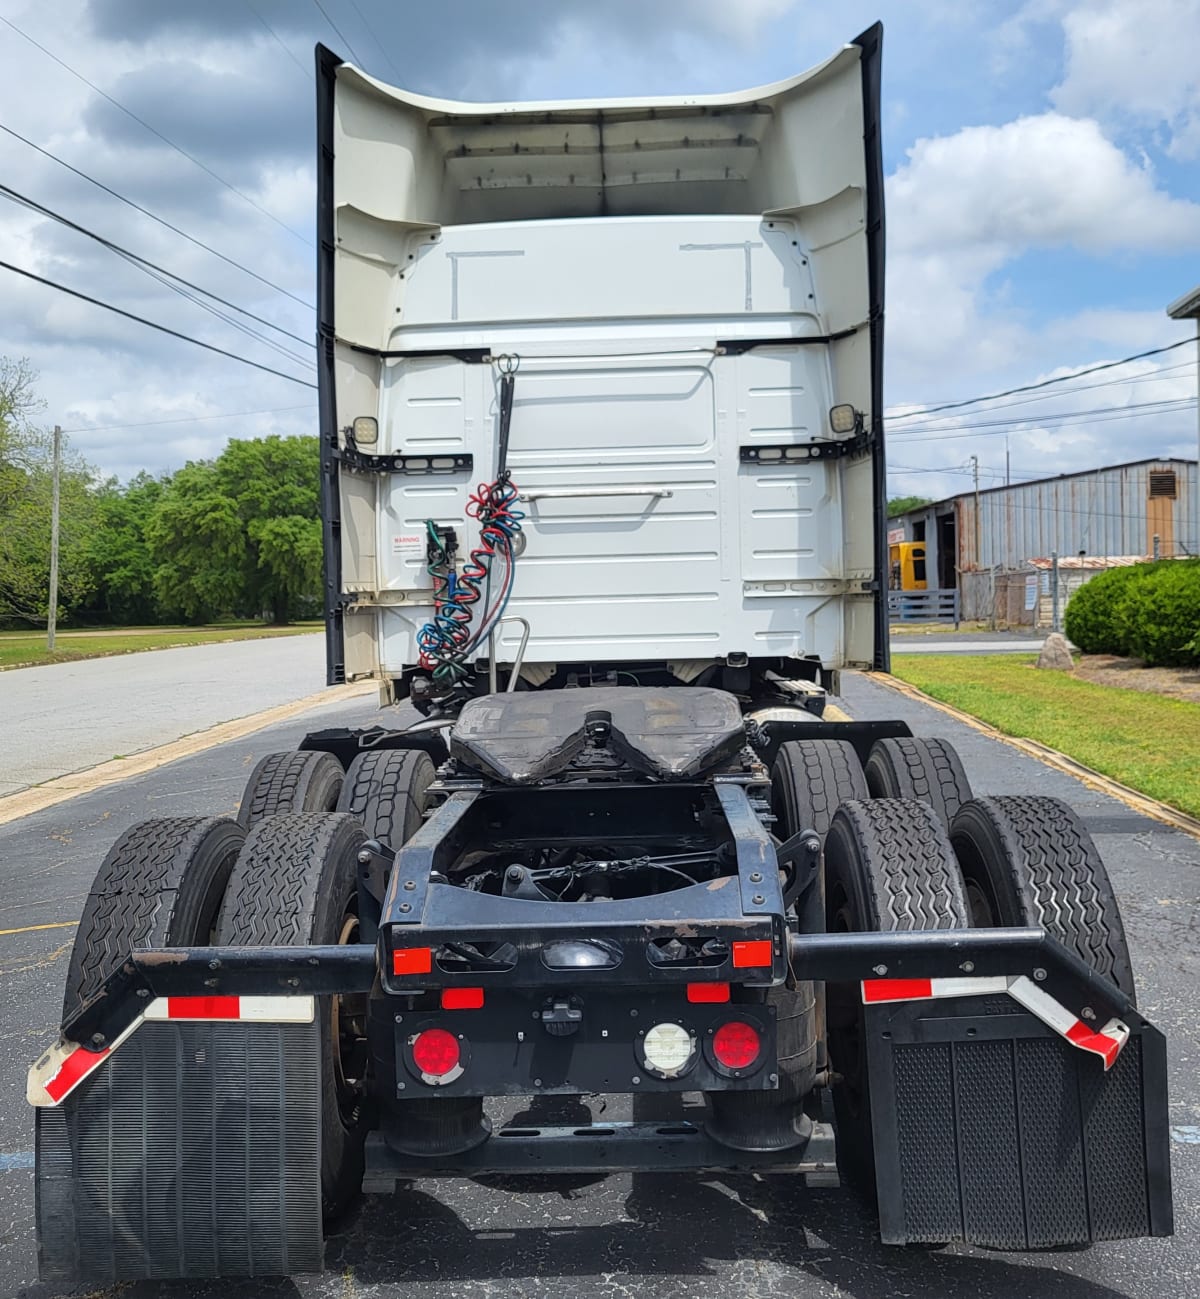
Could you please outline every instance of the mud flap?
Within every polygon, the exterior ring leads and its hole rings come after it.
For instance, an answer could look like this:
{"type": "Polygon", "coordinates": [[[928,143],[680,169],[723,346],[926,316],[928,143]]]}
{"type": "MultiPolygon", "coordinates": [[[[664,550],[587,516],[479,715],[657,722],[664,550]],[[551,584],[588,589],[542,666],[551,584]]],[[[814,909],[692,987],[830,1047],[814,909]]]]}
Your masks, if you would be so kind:
{"type": "Polygon", "coordinates": [[[1107,1072],[1099,1055],[1078,1049],[1006,997],[907,1002],[865,1006],[867,1049],[881,1234],[884,1243],[960,1241],[1007,1251],[1083,1245],[1094,1241],[1169,1235],[1172,1230],[1165,1041],[1161,1033],[1134,1013],[1128,1017],[1130,1037],[1107,1072]]]}
{"type": "Polygon", "coordinates": [[[100,1284],[141,1279],[271,1276],[321,1270],[323,1262],[321,1199],[321,1083],[316,1023],[146,1022],[58,1107],[36,1110],[36,1216],[41,1280],[100,1284]]]}

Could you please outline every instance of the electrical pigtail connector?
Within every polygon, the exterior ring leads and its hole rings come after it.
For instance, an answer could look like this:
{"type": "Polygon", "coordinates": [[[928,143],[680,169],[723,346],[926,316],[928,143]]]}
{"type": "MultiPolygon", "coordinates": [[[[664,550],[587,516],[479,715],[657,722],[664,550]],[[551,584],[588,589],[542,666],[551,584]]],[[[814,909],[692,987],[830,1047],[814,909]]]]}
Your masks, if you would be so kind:
{"type": "Polygon", "coordinates": [[[520,533],[524,512],[514,508],[520,494],[505,470],[494,482],[481,484],[469,498],[465,513],[480,523],[480,539],[456,574],[454,560],[456,541],[452,530],[438,528],[432,521],[427,521],[427,566],[434,592],[434,617],[417,635],[421,667],[431,674],[434,695],[444,697],[464,686],[471,677],[470,659],[487,640],[503,616],[513,588],[515,564],[514,538],[520,533]]]}

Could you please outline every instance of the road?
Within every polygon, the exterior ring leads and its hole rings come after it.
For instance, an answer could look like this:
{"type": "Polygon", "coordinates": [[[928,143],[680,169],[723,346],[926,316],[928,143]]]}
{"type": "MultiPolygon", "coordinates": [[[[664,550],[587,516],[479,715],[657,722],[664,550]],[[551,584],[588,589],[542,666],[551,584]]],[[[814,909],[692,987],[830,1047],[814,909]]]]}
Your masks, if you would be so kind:
{"type": "Polygon", "coordinates": [[[890,645],[892,654],[913,653],[951,653],[974,654],[1012,653],[1039,653],[1045,641],[1045,636],[1033,637],[1002,632],[922,633],[892,634],[890,645]]]}
{"type": "Polygon", "coordinates": [[[314,694],[324,686],[324,642],[321,633],[182,647],[0,672],[0,796],[113,759],[154,747],[218,724],[314,694]]]}
{"type": "MultiPolygon", "coordinates": [[[[956,1247],[935,1253],[884,1248],[875,1241],[872,1214],[850,1190],[807,1190],[787,1178],[616,1176],[603,1180],[531,1180],[507,1188],[462,1181],[424,1182],[394,1197],[371,1197],[327,1244],[327,1273],[273,1282],[130,1286],[121,1299],[508,1299],[602,1299],[651,1294],[660,1299],[721,1295],[723,1299],[893,1299],[1156,1299],[1200,1294],[1200,1078],[1196,1007],[1200,1002],[1199,844],[925,706],[851,674],[843,704],[852,717],[901,716],[920,733],[947,736],[959,747],[978,793],[1037,791],[1066,797],[1087,821],[1108,861],[1129,929],[1143,1010],[1170,1036],[1177,1238],[1104,1244],[1082,1253],[1003,1255],[956,1247]]],[[[50,1299],[60,1292],[33,1282],[31,1118],[23,1099],[26,1066],[54,1036],[71,937],[91,876],[118,829],[143,816],[181,812],[232,813],[254,759],[269,750],[294,746],[305,730],[317,725],[358,725],[378,716],[369,700],[341,703],[0,827],[0,1171],[0,1295],[50,1299]]]]}

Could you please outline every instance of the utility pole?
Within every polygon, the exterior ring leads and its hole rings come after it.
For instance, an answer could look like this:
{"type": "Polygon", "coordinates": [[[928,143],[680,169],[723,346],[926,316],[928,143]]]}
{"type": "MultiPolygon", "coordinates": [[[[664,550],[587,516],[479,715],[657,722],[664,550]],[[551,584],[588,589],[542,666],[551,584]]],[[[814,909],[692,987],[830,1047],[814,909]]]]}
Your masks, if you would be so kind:
{"type": "Polygon", "coordinates": [[[62,432],[60,426],[56,425],[53,432],[51,535],[48,615],[47,628],[47,649],[53,651],[55,647],[58,583],[60,492],[61,462],[61,442],[62,432]]]}
{"type": "Polygon", "coordinates": [[[1051,574],[1052,620],[1052,632],[1061,632],[1060,617],[1060,599],[1058,553],[1054,550],[1051,555],[1051,574]]]}
{"type": "Polygon", "coordinates": [[[1011,483],[1010,454],[1009,447],[1009,439],[1006,434],[1005,447],[1006,468],[1005,477],[1005,485],[1009,486],[1011,483]]]}
{"type": "Polygon", "coordinates": [[[981,540],[980,494],[979,475],[979,464],[977,455],[970,456],[973,473],[974,495],[974,550],[975,564],[978,569],[982,569],[981,540]]]}
{"type": "MultiPolygon", "coordinates": [[[[973,473],[974,495],[974,548],[975,568],[977,572],[982,573],[981,530],[981,504],[979,480],[979,464],[977,455],[970,456],[973,473]]],[[[991,608],[989,612],[989,619],[994,628],[995,622],[995,600],[993,591],[991,601],[991,608]]],[[[982,603],[982,589],[977,587],[979,593],[978,600],[982,603]]]]}

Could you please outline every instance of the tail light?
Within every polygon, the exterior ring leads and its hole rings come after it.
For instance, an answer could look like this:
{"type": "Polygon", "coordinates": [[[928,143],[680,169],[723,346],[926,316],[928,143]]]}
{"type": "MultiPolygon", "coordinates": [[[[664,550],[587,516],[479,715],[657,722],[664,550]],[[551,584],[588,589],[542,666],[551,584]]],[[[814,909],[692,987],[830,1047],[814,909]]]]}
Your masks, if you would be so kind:
{"type": "Polygon", "coordinates": [[[396,949],[393,953],[393,974],[399,976],[430,973],[432,968],[432,949],[428,947],[396,949]]]}
{"type": "Polygon", "coordinates": [[[417,1033],[411,1041],[410,1047],[413,1066],[423,1080],[434,1085],[451,1081],[462,1072],[462,1052],[459,1039],[447,1030],[439,1028],[430,1028],[417,1033]]]}
{"type": "Polygon", "coordinates": [[[682,1025],[671,1022],[663,1022],[655,1025],[645,1033],[640,1045],[640,1054],[644,1067],[658,1076],[665,1078],[676,1078],[687,1072],[696,1061],[697,1045],[694,1035],[682,1025]]]}
{"type": "Polygon", "coordinates": [[[771,966],[773,959],[773,949],[771,940],[746,940],[732,943],[732,961],[735,968],[751,968],[771,966]]]}
{"type": "Polygon", "coordinates": [[[729,1021],[716,1030],[711,1043],[713,1055],[719,1064],[728,1070],[741,1071],[751,1067],[758,1060],[761,1050],[761,1039],[758,1030],[750,1024],[740,1021],[729,1021]]]}
{"type": "Polygon", "coordinates": [[[485,999],[484,989],[480,987],[451,987],[442,989],[440,1001],[442,1009],[447,1010],[479,1009],[483,1007],[485,999]]]}

